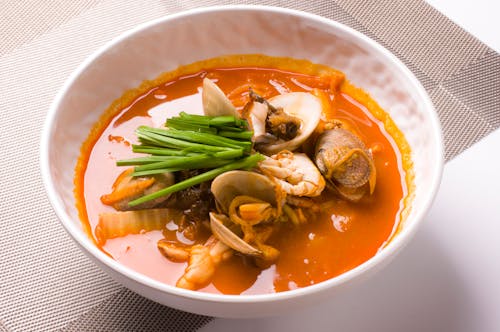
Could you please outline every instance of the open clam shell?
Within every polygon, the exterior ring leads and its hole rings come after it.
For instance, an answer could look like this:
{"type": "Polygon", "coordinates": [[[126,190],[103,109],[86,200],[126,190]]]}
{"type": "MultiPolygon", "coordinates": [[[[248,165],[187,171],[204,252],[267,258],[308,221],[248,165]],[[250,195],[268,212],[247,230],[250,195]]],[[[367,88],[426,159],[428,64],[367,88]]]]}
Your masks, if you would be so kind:
{"type": "Polygon", "coordinates": [[[211,190],[215,198],[218,207],[221,213],[228,214],[229,207],[233,199],[237,196],[243,195],[258,198],[263,201],[269,203],[275,208],[280,209],[284,201],[284,194],[280,192],[274,182],[266,176],[255,172],[236,170],[224,173],[215,178],[211,185],[211,190]]]}
{"type": "Polygon", "coordinates": [[[203,106],[204,114],[210,116],[232,116],[239,117],[237,110],[221,89],[212,81],[207,78],[203,78],[202,97],[202,102],[203,106]]]}
{"type": "Polygon", "coordinates": [[[229,219],[226,215],[220,214],[216,214],[212,212],[208,215],[210,215],[210,227],[214,235],[223,243],[229,247],[241,253],[256,257],[260,257],[264,255],[259,249],[255,248],[236,235],[236,234],[225,225],[229,223],[229,219]]]}
{"type": "MultiPolygon", "coordinates": [[[[303,92],[291,92],[273,97],[268,100],[269,104],[276,108],[281,108],[286,113],[299,119],[301,122],[298,135],[294,138],[288,141],[280,140],[273,142],[259,144],[258,149],[264,153],[269,154],[274,154],[284,150],[294,151],[311,135],[317,126],[321,118],[322,108],[321,100],[317,97],[309,93],[303,92]]],[[[255,120],[252,118],[253,127],[262,128],[265,124],[258,124],[254,122],[258,120],[262,121],[262,117],[257,116],[255,120]]],[[[261,103],[254,102],[252,108],[256,107],[256,112],[260,111],[261,103]]],[[[253,109],[251,109],[249,114],[253,114],[253,109]]]]}

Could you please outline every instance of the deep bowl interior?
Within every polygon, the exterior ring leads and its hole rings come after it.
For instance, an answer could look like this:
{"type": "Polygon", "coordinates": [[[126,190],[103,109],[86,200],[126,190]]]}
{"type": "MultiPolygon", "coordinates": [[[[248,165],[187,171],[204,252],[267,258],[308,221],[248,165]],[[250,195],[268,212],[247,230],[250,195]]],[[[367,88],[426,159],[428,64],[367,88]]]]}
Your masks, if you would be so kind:
{"type": "Polygon", "coordinates": [[[80,66],[67,82],[54,102],[46,123],[42,144],[42,170],[49,197],[62,223],[77,242],[92,259],[126,286],[145,296],[170,306],[194,312],[227,317],[256,316],[282,312],[284,308],[274,304],[284,302],[300,307],[321,293],[328,296],[328,291],[365,272],[394,254],[411,236],[433,198],[438,186],[442,167],[442,144],[438,120],[428,97],[416,79],[394,56],[374,42],[342,25],[310,14],[275,8],[237,6],[197,10],[168,17],[143,25],[120,37],[104,47],[80,66]],[[411,147],[414,165],[416,189],[410,214],[404,222],[402,230],[390,244],[372,259],[346,274],[314,286],[295,291],[259,296],[226,296],[187,291],[159,283],[119,265],[97,249],[84,233],[75,206],[73,176],[81,145],[92,127],[104,110],[127,90],[138,86],[143,80],[155,78],[162,73],[193,62],[222,55],[260,53],[272,56],[282,56],[303,59],[337,68],[344,72],[353,84],[364,89],[388,112],[405,135],[411,147]]]}

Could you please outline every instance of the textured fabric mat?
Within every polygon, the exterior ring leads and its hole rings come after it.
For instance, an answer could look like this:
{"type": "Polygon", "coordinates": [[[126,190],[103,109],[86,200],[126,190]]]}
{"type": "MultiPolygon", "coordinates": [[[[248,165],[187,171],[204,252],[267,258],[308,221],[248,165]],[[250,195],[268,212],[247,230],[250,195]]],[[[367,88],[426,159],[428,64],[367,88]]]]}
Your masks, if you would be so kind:
{"type": "Polygon", "coordinates": [[[107,41],[138,24],[171,13],[200,6],[241,3],[274,5],[303,10],[342,22],[368,35],[396,54],[416,75],[429,93],[438,111],[442,123],[448,160],[500,126],[500,56],[422,1],[372,0],[276,1],[217,1],[213,0],[151,1],[85,0],[68,2],[27,0],[22,2],[10,1],[1,3],[0,22],[0,150],[2,154],[0,161],[0,331],[49,331],[53,330],[84,331],[193,331],[212,318],[181,312],[152,302],[123,288],[102,272],[81,253],[59,224],[46,198],[39,173],[38,150],[41,127],[51,101],[69,74],[90,54],[107,41]]]}

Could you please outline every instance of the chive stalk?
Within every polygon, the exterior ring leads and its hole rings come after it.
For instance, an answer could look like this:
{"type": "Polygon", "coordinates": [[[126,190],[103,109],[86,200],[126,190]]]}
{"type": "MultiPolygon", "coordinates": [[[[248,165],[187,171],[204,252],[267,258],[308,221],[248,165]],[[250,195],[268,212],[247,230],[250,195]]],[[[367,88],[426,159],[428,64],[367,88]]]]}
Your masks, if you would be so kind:
{"type": "Polygon", "coordinates": [[[213,179],[219,175],[225,172],[237,169],[247,169],[255,166],[260,161],[264,159],[262,155],[258,153],[235,161],[228,164],[208,171],[175,184],[168,187],[129,202],[129,206],[133,207],[146,202],[174,193],[213,179]]]}
{"type": "Polygon", "coordinates": [[[179,150],[171,149],[167,148],[163,148],[155,146],[133,145],[132,146],[132,151],[138,153],[146,153],[154,155],[163,156],[184,156],[195,155],[200,154],[195,152],[190,152],[189,149],[179,150]]]}
{"type": "Polygon", "coordinates": [[[190,142],[198,144],[207,144],[205,145],[224,147],[236,149],[243,147],[243,148],[248,149],[251,147],[251,142],[243,142],[220,136],[208,133],[195,132],[189,131],[184,131],[173,129],[163,129],[146,127],[142,129],[151,133],[155,133],[167,137],[190,142]]]}
{"type": "Polygon", "coordinates": [[[150,155],[116,161],[118,166],[135,166],[132,176],[150,176],[162,173],[194,169],[205,169],[208,171],[158,191],[129,202],[129,206],[135,206],[162,196],[170,194],[210,180],[227,171],[238,169],[248,169],[253,167],[265,157],[259,154],[251,154],[253,132],[248,130],[248,124],[245,120],[230,116],[209,116],[188,114],[182,111],[178,116],[167,119],[166,124],[168,129],[143,126],[138,127],[135,131],[140,143],[132,146],[132,152],[150,155]]]}
{"type": "Polygon", "coordinates": [[[175,138],[169,137],[150,130],[155,128],[147,129],[150,127],[140,126],[136,131],[137,136],[142,140],[150,142],[156,145],[163,146],[169,148],[185,149],[186,148],[196,148],[200,151],[205,151],[216,152],[229,150],[225,147],[208,145],[190,142],[175,138]]]}
{"type": "Polygon", "coordinates": [[[220,131],[219,130],[218,135],[229,138],[236,139],[246,140],[250,141],[253,136],[253,131],[243,131],[239,132],[229,131],[220,131]]]}
{"type": "MultiPolygon", "coordinates": [[[[222,152],[211,155],[203,155],[180,157],[172,157],[168,159],[158,161],[144,164],[140,166],[135,167],[135,171],[138,172],[147,170],[151,170],[157,168],[166,168],[179,167],[187,169],[190,165],[194,166],[211,161],[233,159],[243,156],[243,153],[241,149],[239,150],[235,150],[222,152]]],[[[205,168],[199,166],[198,168],[205,168]]]]}

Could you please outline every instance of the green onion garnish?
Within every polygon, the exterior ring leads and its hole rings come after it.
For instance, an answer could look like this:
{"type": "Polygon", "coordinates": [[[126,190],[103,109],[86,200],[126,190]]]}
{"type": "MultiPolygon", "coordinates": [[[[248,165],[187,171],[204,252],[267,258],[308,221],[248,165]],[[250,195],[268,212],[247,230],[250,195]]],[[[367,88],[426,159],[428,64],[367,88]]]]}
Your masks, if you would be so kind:
{"type": "Polygon", "coordinates": [[[220,174],[230,170],[241,169],[250,169],[265,157],[257,153],[252,154],[252,140],[253,132],[248,130],[248,125],[246,121],[232,116],[209,116],[188,114],[182,111],[178,116],[167,119],[165,124],[167,128],[156,128],[145,126],[139,127],[135,130],[141,144],[131,146],[134,153],[148,154],[150,155],[116,161],[118,166],[135,166],[132,176],[149,176],[162,173],[196,169],[204,169],[208,171],[158,191],[129,202],[129,206],[132,207],[213,179],[220,174]]]}

